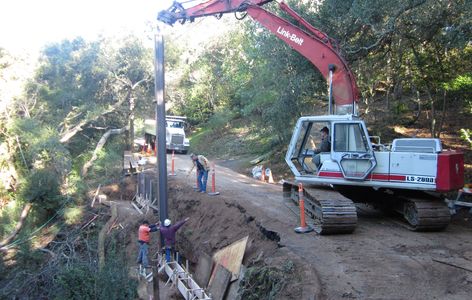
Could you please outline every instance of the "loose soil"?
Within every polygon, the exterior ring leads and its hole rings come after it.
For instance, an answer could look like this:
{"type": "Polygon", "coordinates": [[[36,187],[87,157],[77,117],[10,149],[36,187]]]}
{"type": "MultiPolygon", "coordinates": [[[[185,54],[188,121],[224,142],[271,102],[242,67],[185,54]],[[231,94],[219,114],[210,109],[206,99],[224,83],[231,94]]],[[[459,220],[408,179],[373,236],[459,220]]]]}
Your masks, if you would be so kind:
{"type": "MultiPolygon", "coordinates": [[[[185,176],[191,165],[187,156],[176,156],[177,176],[168,178],[168,195],[170,218],[174,221],[190,216],[190,221],[178,232],[177,246],[192,265],[198,261],[199,253],[204,252],[211,255],[217,250],[245,236],[250,236],[243,263],[248,266],[263,264],[279,268],[288,262],[293,263],[295,271],[285,278],[285,286],[276,298],[283,299],[469,299],[472,292],[472,216],[466,210],[455,215],[449,227],[442,232],[422,233],[412,232],[405,228],[401,220],[362,205],[358,205],[358,226],[353,234],[346,235],[320,236],[314,233],[300,235],[293,231],[300,224],[296,207],[282,198],[282,186],[275,184],[266,184],[217,164],[217,190],[221,195],[211,196],[194,192],[195,175],[185,176]]],[[[109,198],[119,200],[119,217],[129,230],[127,246],[130,262],[134,262],[137,249],[135,237],[139,222],[143,217],[130,206],[129,201],[134,195],[134,177],[127,177],[125,181],[114,190],[111,186],[105,188],[109,198]]],[[[152,222],[158,219],[151,213],[146,217],[152,222]]],[[[150,252],[158,250],[155,244],[150,252]]],[[[171,292],[170,298],[179,296],[171,292]]]]}

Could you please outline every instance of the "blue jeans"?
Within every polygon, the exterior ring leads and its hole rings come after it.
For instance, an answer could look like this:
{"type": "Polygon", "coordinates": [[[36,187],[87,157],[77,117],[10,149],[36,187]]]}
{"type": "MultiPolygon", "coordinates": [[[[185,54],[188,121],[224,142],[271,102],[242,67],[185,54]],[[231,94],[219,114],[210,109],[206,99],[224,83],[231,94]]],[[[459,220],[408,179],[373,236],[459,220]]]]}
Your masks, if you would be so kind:
{"type": "Polygon", "coordinates": [[[172,248],[167,247],[166,246],[165,251],[166,262],[170,262],[171,261],[172,249],[172,248]]]}
{"type": "Polygon", "coordinates": [[[208,171],[203,171],[199,170],[198,173],[198,185],[199,191],[207,192],[206,191],[206,189],[208,177],[208,171]]]}
{"type": "Polygon", "coordinates": [[[144,268],[148,267],[148,244],[139,242],[139,252],[137,262],[138,264],[142,264],[144,268]]]}

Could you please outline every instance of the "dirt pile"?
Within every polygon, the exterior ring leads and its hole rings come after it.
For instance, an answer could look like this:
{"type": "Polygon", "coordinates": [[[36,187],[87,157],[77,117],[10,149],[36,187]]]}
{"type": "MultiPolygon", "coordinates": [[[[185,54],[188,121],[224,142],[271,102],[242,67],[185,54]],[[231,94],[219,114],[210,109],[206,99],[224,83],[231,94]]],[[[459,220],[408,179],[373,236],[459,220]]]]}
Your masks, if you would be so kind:
{"type": "Polygon", "coordinates": [[[263,299],[271,293],[277,293],[277,297],[295,299],[301,297],[300,278],[293,276],[301,268],[301,264],[296,257],[291,258],[282,251],[283,246],[279,244],[280,238],[278,233],[266,228],[249,211],[234,200],[222,195],[213,197],[195,192],[186,185],[173,180],[169,185],[169,209],[171,219],[176,221],[190,216],[189,222],[182,228],[178,234],[176,246],[190,262],[193,266],[197,263],[200,252],[212,255],[218,250],[244,237],[249,236],[248,242],[242,264],[250,268],[248,274],[252,276],[252,280],[260,282],[256,285],[252,282],[244,287],[246,295],[252,294],[253,299],[263,299]],[[262,288],[265,284],[269,286],[269,291],[262,288]]]}
{"type": "MultiPolygon", "coordinates": [[[[213,197],[195,192],[188,184],[170,179],[168,186],[168,203],[169,217],[173,223],[190,216],[189,221],[178,231],[176,248],[189,262],[191,270],[195,268],[200,254],[205,253],[211,256],[218,250],[244,237],[249,236],[248,243],[242,264],[248,267],[251,283],[246,280],[243,290],[246,295],[252,295],[253,299],[263,299],[269,294],[276,295],[281,299],[295,299],[301,297],[302,291],[299,277],[294,275],[303,269],[302,264],[298,257],[289,257],[284,250],[284,246],[279,244],[280,238],[278,233],[267,228],[249,211],[230,196],[224,195],[213,197]]],[[[135,264],[137,250],[136,237],[136,231],[141,221],[146,219],[153,223],[159,221],[155,211],[149,210],[147,214],[139,214],[135,209],[131,207],[129,202],[134,196],[136,188],[136,178],[126,176],[121,183],[104,186],[100,191],[107,196],[108,200],[112,200],[118,207],[118,216],[117,223],[123,225],[121,235],[126,236],[124,240],[129,265],[135,264]]],[[[155,234],[150,245],[149,256],[152,260],[159,248],[159,236],[155,234]]],[[[175,296],[176,291],[165,291],[175,296]]]]}

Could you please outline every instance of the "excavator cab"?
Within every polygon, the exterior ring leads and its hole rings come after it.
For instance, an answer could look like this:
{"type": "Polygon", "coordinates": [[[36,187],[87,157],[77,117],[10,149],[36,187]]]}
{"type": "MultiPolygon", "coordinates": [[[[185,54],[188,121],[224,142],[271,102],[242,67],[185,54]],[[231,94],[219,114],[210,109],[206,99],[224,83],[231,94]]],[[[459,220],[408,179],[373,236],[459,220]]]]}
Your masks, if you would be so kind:
{"type": "Polygon", "coordinates": [[[299,119],[295,128],[286,156],[286,161],[291,169],[295,176],[308,177],[318,176],[329,177],[341,177],[347,180],[365,180],[373,170],[377,164],[369,137],[364,122],[351,115],[329,115],[325,116],[303,117],[299,119]],[[329,134],[330,148],[329,152],[320,152],[320,130],[325,127],[329,128],[329,134]]]}

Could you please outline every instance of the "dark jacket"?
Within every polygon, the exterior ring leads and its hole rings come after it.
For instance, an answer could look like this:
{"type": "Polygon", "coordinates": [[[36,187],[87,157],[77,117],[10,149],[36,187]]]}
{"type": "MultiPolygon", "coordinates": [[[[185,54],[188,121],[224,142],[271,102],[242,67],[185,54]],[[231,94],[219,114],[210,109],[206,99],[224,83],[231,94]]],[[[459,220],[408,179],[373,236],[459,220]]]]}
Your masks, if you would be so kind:
{"type": "Polygon", "coordinates": [[[164,245],[167,247],[173,247],[175,244],[175,238],[177,230],[187,221],[183,220],[182,220],[173,225],[166,227],[161,225],[160,228],[159,227],[163,240],[164,238],[164,245]]]}
{"type": "Polygon", "coordinates": [[[329,140],[329,135],[321,140],[321,143],[320,148],[318,148],[314,151],[316,155],[317,154],[323,152],[330,152],[331,150],[331,144],[329,140]]]}

